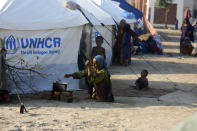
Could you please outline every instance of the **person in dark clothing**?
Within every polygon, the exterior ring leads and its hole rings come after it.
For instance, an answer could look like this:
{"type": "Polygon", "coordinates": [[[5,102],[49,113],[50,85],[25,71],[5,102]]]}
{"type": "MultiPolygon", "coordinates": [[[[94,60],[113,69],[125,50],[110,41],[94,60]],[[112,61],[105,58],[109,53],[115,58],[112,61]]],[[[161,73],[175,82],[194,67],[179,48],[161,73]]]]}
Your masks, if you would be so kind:
{"type": "Polygon", "coordinates": [[[180,51],[182,54],[191,56],[192,52],[194,48],[192,45],[190,40],[188,40],[190,39],[186,37],[184,41],[181,46],[180,51]]]}
{"type": "Polygon", "coordinates": [[[193,27],[189,21],[190,20],[186,18],[185,17],[184,22],[181,28],[182,33],[181,36],[181,42],[183,42],[186,36],[187,37],[191,40],[190,41],[194,42],[194,38],[193,31],[194,31],[193,27]]]}
{"type": "Polygon", "coordinates": [[[131,54],[131,47],[132,49],[131,42],[131,32],[130,25],[129,24],[125,24],[124,28],[123,43],[123,48],[122,46],[123,50],[123,61],[125,66],[129,65],[130,64],[131,54]]]}
{"type": "Polygon", "coordinates": [[[192,26],[189,21],[190,20],[186,18],[185,17],[184,22],[181,28],[181,32],[182,32],[180,40],[180,53],[184,53],[182,51],[185,49],[181,49],[185,46],[185,43],[186,39],[187,39],[192,42],[194,42],[194,37],[193,32],[194,30],[192,26]]]}
{"type": "Polygon", "coordinates": [[[158,49],[157,44],[154,37],[153,37],[151,34],[146,42],[148,47],[149,53],[155,54],[159,54],[160,52],[159,47],[158,49]]]}
{"type": "Polygon", "coordinates": [[[194,38],[196,42],[197,40],[197,21],[196,19],[193,25],[194,31],[194,38]]]}
{"type": "Polygon", "coordinates": [[[131,29],[130,32],[131,30],[131,35],[133,39],[133,45],[135,46],[139,46],[139,44],[140,40],[135,32],[131,29]]]}
{"type": "Polygon", "coordinates": [[[148,71],[146,70],[142,70],[141,75],[141,77],[137,79],[135,83],[136,85],[136,89],[140,90],[144,89],[142,90],[147,89],[148,89],[148,81],[147,77],[148,75],[148,71]]]}
{"type": "Polygon", "coordinates": [[[118,29],[117,36],[115,44],[113,48],[113,63],[118,63],[123,64],[123,54],[122,56],[123,52],[122,54],[123,50],[122,48],[123,44],[123,39],[124,31],[124,27],[126,23],[126,22],[123,18],[120,22],[120,26],[119,24],[118,29]]]}

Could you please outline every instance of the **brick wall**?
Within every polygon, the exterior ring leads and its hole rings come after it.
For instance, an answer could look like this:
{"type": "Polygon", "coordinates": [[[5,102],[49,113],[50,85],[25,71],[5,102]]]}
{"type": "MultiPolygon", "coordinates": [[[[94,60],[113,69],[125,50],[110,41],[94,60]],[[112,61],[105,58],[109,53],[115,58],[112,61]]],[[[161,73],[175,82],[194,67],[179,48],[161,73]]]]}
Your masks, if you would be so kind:
{"type": "MultiPolygon", "coordinates": [[[[165,17],[165,13],[166,9],[164,8],[155,8],[154,19],[154,24],[164,24],[165,17]]],[[[172,8],[171,8],[169,13],[168,16],[168,20],[167,24],[169,24],[174,25],[176,21],[177,9],[177,4],[173,4],[172,8]]]]}

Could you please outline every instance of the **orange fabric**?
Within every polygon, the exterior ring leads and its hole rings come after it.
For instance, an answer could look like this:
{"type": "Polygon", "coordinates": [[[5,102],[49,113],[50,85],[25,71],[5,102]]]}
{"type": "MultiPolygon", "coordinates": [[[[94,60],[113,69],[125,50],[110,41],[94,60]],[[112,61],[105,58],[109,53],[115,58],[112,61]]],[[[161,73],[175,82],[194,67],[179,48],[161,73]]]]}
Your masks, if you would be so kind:
{"type": "Polygon", "coordinates": [[[148,32],[146,33],[151,33],[152,35],[156,35],[157,33],[157,32],[149,21],[145,18],[144,17],[145,30],[148,32]]]}

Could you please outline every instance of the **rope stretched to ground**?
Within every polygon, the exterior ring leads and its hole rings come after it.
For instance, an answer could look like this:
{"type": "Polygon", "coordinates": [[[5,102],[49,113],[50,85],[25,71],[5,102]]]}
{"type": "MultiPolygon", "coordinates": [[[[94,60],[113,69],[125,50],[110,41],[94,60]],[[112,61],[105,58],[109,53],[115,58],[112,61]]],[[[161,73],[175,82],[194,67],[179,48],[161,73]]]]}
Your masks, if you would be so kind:
{"type": "MultiPolygon", "coordinates": [[[[143,57],[145,56],[141,56],[142,59],[149,65],[154,69],[160,73],[160,75],[163,75],[163,73],[152,64],[143,57]]],[[[176,88],[177,84],[170,79],[166,76],[164,75],[165,78],[173,84],[173,88],[177,90],[181,90],[181,89],[176,88]]],[[[182,91],[183,91],[184,90],[182,90],[182,91]]]]}
{"type": "MultiPolygon", "coordinates": [[[[152,64],[143,57],[145,56],[140,56],[140,58],[141,58],[150,66],[155,70],[159,72],[160,75],[163,75],[163,73],[152,64]]],[[[177,88],[176,89],[177,84],[171,80],[171,79],[164,75],[164,76],[169,82],[173,84],[173,88],[177,90],[182,90],[177,88]]],[[[131,66],[129,66],[129,69],[134,73],[137,78],[139,78],[138,73],[135,72],[131,66]]],[[[182,91],[184,91],[183,89],[182,91]]]]}
{"type": "Polygon", "coordinates": [[[134,74],[135,74],[138,79],[139,77],[135,71],[133,70],[131,66],[129,66],[129,70],[130,68],[134,74]]]}
{"type": "MultiPolygon", "coordinates": [[[[139,77],[135,71],[134,71],[131,66],[129,66],[129,70],[130,69],[133,71],[131,72],[135,72],[134,73],[138,79],[139,77]]],[[[154,96],[156,93],[152,90],[150,90],[154,96]]],[[[158,100],[159,102],[159,97],[157,98],[158,100]]],[[[130,87],[132,86],[131,84],[130,87]]],[[[138,93],[138,95],[139,95],[139,94],[138,93]]]]}
{"type": "MultiPolygon", "coordinates": [[[[81,8],[80,5],[79,5],[76,3],[72,1],[66,1],[68,2],[64,2],[62,3],[64,8],[67,8],[71,10],[76,10],[80,11],[80,12],[86,19],[89,23],[91,27],[93,27],[101,36],[101,34],[95,27],[88,17],[86,16],[84,12],[81,8]]],[[[112,47],[108,41],[103,37],[104,41],[106,41],[107,44],[111,49],[112,47]]],[[[106,28],[107,29],[108,29],[103,23],[99,23],[106,28]]]]}
{"type": "Polygon", "coordinates": [[[17,96],[18,99],[20,104],[20,113],[22,113],[23,115],[24,111],[27,112],[26,107],[25,109],[24,103],[23,103],[19,94],[17,83],[15,80],[15,79],[11,71],[10,70],[9,68],[8,71],[9,72],[14,83],[14,85],[17,96]]]}

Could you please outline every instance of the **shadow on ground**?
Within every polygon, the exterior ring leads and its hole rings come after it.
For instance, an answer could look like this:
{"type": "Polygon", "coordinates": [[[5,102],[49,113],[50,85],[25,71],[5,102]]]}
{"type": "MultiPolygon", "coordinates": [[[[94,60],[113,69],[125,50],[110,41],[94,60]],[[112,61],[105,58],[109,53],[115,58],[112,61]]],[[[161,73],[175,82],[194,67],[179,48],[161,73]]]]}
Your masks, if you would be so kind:
{"type": "MultiPolygon", "coordinates": [[[[197,64],[193,63],[191,64],[187,63],[183,63],[172,61],[174,60],[168,61],[155,61],[143,59],[139,59],[135,60],[132,60],[132,62],[131,66],[125,67],[116,66],[112,66],[110,69],[111,75],[129,75],[134,74],[134,70],[137,73],[141,73],[138,71],[141,71],[143,69],[149,69],[149,74],[197,74],[197,64]],[[125,70],[126,69],[128,70],[125,70]]],[[[179,59],[188,59],[186,58],[176,58],[179,59]]]]}

